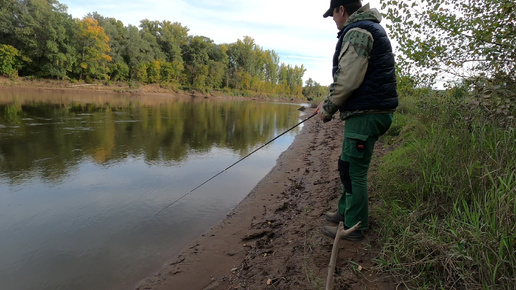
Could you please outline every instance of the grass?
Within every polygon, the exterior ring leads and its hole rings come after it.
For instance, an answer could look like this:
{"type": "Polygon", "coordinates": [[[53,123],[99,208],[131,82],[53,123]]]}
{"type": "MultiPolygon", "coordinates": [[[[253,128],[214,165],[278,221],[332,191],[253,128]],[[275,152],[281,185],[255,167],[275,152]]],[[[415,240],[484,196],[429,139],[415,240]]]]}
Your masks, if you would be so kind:
{"type": "Polygon", "coordinates": [[[516,136],[513,119],[514,113],[505,111],[503,115],[492,114],[494,110],[480,110],[471,105],[477,98],[474,91],[465,89],[455,89],[447,92],[417,91],[406,92],[400,99],[401,104],[392,127],[384,138],[395,149],[385,156],[377,173],[371,179],[377,189],[382,205],[373,213],[381,221],[380,230],[384,245],[377,262],[380,268],[399,277],[401,282],[412,288],[461,288],[514,289],[516,285],[516,136]]]}

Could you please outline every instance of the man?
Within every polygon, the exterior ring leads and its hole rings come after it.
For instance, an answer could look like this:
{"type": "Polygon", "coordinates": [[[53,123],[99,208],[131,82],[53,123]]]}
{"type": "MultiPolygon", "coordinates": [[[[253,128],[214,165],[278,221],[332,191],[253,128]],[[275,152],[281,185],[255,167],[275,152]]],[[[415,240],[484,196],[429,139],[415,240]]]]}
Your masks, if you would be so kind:
{"type": "MultiPolygon", "coordinates": [[[[345,121],[344,138],[341,155],[338,164],[343,190],[336,213],[326,213],[326,219],[336,224],[343,220],[346,230],[360,221],[362,227],[345,238],[356,242],[363,238],[362,230],[369,229],[367,175],[375,143],[379,137],[387,131],[393,121],[393,113],[398,104],[394,58],[390,42],[385,31],[380,24],[381,14],[375,9],[370,9],[368,4],[362,6],[361,0],[331,0],[330,7],[322,17],[332,16],[339,30],[337,46],[333,59],[333,82],[330,87],[330,92],[324,101],[320,103],[317,109],[319,118],[325,122],[330,121],[336,112],[340,110],[340,118],[345,121]]],[[[324,226],[323,233],[334,238],[337,231],[337,226],[324,226]]]]}

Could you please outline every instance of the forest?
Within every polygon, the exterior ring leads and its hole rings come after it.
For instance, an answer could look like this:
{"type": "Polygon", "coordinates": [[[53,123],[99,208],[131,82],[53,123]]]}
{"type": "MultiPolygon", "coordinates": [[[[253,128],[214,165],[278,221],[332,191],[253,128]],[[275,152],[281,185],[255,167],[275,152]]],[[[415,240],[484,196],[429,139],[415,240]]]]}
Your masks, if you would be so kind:
{"type": "Polygon", "coordinates": [[[217,44],[207,36],[190,36],[188,27],[177,22],[142,19],[138,27],[131,25],[124,25],[122,21],[93,12],[81,19],[74,19],[67,11],[67,7],[56,0],[0,0],[0,75],[6,75],[12,78],[19,76],[31,78],[41,78],[104,83],[125,82],[134,87],[147,84],[154,84],[176,90],[194,90],[203,92],[217,90],[240,95],[255,95],[284,96],[300,98],[306,97],[311,98],[324,95],[328,89],[311,79],[307,81],[304,89],[302,78],[306,70],[303,66],[293,66],[281,63],[279,55],[273,50],[263,50],[251,36],[245,36],[233,43],[217,44]]]}

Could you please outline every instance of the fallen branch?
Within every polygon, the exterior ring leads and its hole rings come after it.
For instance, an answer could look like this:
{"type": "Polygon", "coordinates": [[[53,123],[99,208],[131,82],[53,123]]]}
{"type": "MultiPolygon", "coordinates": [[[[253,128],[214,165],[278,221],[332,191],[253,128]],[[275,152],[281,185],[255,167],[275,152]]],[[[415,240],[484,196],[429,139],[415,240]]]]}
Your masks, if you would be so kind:
{"type": "Polygon", "coordinates": [[[361,226],[361,222],[359,222],[351,228],[344,230],[344,226],[342,220],[338,226],[332,249],[330,260],[328,267],[328,273],[326,285],[326,290],[331,290],[333,287],[333,278],[335,270],[338,253],[338,243],[343,237],[347,236],[353,232],[361,226]]]}

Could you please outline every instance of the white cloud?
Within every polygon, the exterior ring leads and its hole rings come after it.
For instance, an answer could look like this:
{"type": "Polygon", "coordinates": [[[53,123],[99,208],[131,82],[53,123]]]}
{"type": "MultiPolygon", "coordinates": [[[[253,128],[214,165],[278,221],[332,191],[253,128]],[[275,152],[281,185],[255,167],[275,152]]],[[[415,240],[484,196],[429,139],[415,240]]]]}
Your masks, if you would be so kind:
{"type": "MultiPolygon", "coordinates": [[[[292,65],[303,65],[307,69],[304,80],[310,78],[323,85],[329,85],[331,81],[331,60],[335,47],[337,30],[335,24],[331,18],[323,18],[322,14],[329,8],[329,0],[320,1],[310,0],[250,0],[246,1],[236,0],[199,0],[195,1],[175,0],[144,0],[131,1],[109,0],[92,0],[88,1],[70,0],[59,1],[68,6],[68,11],[73,17],[82,18],[87,14],[95,11],[106,17],[112,17],[124,23],[139,26],[140,20],[147,19],[152,20],[178,22],[189,28],[191,35],[201,35],[209,38],[218,44],[235,42],[245,36],[250,36],[262,48],[276,51],[280,57],[281,62],[292,65]]],[[[370,5],[379,9],[379,0],[373,0],[370,5]]]]}

